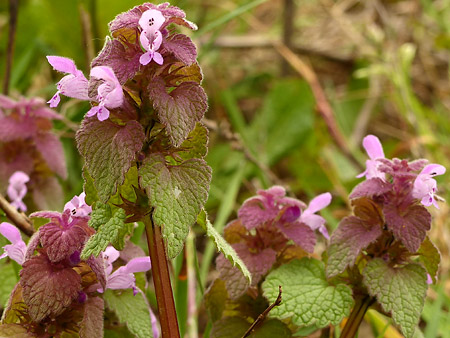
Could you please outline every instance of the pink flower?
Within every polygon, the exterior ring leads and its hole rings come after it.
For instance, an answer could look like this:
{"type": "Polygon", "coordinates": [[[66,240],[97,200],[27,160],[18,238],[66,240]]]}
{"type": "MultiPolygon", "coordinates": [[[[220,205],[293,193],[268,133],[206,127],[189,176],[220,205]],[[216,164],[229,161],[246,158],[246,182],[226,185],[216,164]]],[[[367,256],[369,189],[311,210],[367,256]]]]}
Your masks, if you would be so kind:
{"type": "Polygon", "coordinates": [[[86,116],[90,117],[96,115],[99,120],[102,121],[108,119],[110,113],[107,108],[113,109],[121,106],[123,102],[123,89],[113,71],[110,67],[106,66],[98,66],[91,69],[90,76],[96,78],[100,79],[104,81],[98,88],[98,92],[97,99],[99,101],[99,105],[93,107],[87,112],[86,116]]]}
{"type": "Polygon", "coordinates": [[[20,265],[24,263],[26,251],[26,243],[22,240],[20,232],[16,227],[6,222],[0,223],[0,233],[9,240],[12,244],[3,246],[5,247],[2,248],[6,251],[0,256],[0,259],[4,258],[8,256],[9,257],[20,265]]]}
{"type": "Polygon", "coordinates": [[[57,91],[53,97],[48,102],[52,108],[56,107],[60,101],[60,93],[66,96],[83,100],[89,100],[88,91],[88,81],[81,71],[78,70],[73,60],[64,57],[56,56],[47,56],[47,60],[53,67],[56,70],[63,73],[69,73],[65,76],[57,83],[57,91]]]}
{"type": "Polygon", "coordinates": [[[22,200],[25,196],[27,192],[27,188],[25,183],[29,182],[29,176],[21,171],[16,171],[9,179],[9,185],[7,189],[7,193],[11,201],[11,204],[19,210],[26,211],[27,209],[26,205],[24,204],[22,200]]]}
{"type": "Polygon", "coordinates": [[[315,213],[324,208],[328,206],[331,202],[332,197],[330,193],[324,193],[319,195],[312,200],[309,205],[302,213],[299,219],[299,221],[306,224],[313,230],[319,230],[325,238],[329,239],[329,235],[327,230],[325,226],[325,222],[326,222],[324,218],[320,216],[315,214],[315,213]]]}
{"type": "Polygon", "coordinates": [[[446,169],[444,166],[437,164],[429,164],[423,168],[423,169],[415,179],[413,188],[412,193],[413,197],[420,199],[422,204],[426,206],[434,205],[435,207],[439,209],[438,205],[434,197],[437,190],[437,185],[436,181],[432,177],[437,175],[441,175],[445,173],[446,169]]]}
{"type": "Polygon", "coordinates": [[[71,201],[67,202],[64,207],[64,210],[70,210],[72,218],[73,217],[85,217],[89,215],[92,211],[92,210],[91,206],[87,205],[85,202],[85,198],[86,194],[83,192],[78,196],[74,196],[71,201]]]}
{"type": "Polygon", "coordinates": [[[139,20],[139,24],[142,29],[140,36],[140,41],[142,46],[147,52],[142,55],[139,60],[142,65],[146,65],[152,61],[153,59],[157,64],[162,65],[163,63],[163,57],[158,51],[162,43],[162,35],[159,30],[165,21],[163,14],[159,11],[155,9],[151,9],[144,12],[139,20]]]}
{"type": "Polygon", "coordinates": [[[378,177],[385,181],[385,173],[381,172],[379,169],[380,162],[376,160],[378,159],[385,158],[382,146],[379,140],[376,136],[372,135],[367,135],[363,140],[363,146],[369,156],[370,160],[366,160],[366,170],[362,173],[357,176],[359,178],[364,176],[368,179],[378,177]]]}
{"type": "MultiPolygon", "coordinates": [[[[106,285],[106,289],[125,289],[132,288],[135,295],[138,291],[136,287],[134,273],[147,271],[151,269],[150,256],[133,258],[124,266],[119,267],[116,271],[112,272],[113,266],[111,264],[119,258],[119,251],[110,246],[103,252],[103,257],[106,263],[105,271],[107,280],[106,285]]],[[[105,291],[100,287],[97,291],[100,292],[105,291]]]]}

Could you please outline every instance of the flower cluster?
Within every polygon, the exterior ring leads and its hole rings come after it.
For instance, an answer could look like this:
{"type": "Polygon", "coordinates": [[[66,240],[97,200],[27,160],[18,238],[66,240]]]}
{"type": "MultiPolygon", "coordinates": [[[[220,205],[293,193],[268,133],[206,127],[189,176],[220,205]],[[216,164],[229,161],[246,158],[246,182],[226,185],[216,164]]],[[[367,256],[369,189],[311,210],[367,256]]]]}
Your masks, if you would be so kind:
{"type": "MultiPolygon", "coordinates": [[[[233,247],[249,269],[252,275],[252,286],[256,286],[278,260],[283,258],[282,253],[295,250],[301,254],[313,252],[316,241],[315,230],[319,230],[325,238],[329,238],[325,223],[325,219],[315,213],[331,204],[331,193],[322,194],[313,199],[308,207],[302,202],[296,199],[287,197],[285,189],[280,186],[274,186],[266,190],[259,190],[257,196],[246,199],[238,213],[238,219],[227,225],[224,234],[225,238],[233,247]]],[[[249,286],[237,268],[233,268],[221,254],[216,261],[221,278],[225,280],[229,296],[235,299],[245,293],[249,286]]]]}
{"type": "Polygon", "coordinates": [[[16,101],[6,96],[0,95],[0,193],[7,193],[12,205],[23,211],[27,209],[22,200],[28,192],[37,209],[62,207],[59,203],[62,198],[63,193],[55,174],[64,179],[68,177],[62,144],[59,139],[52,131],[52,120],[58,120],[62,117],[47,107],[42,99],[36,98],[27,99],[23,97],[16,101]]]}
{"type": "MultiPolygon", "coordinates": [[[[366,180],[357,185],[350,195],[354,209],[353,215],[343,219],[331,237],[327,272],[330,277],[342,272],[348,267],[352,268],[358,256],[363,252],[370,257],[381,258],[393,266],[403,266],[414,261],[422,244],[426,240],[426,233],[431,227],[431,216],[425,207],[433,205],[438,209],[437,196],[437,183],[433,177],[444,174],[446,170],[441,164],[427,164],[428,161],[423,159],[410,162],[406,160],[385,158],[382,146],[378,138],[372,135],[367,135],[363,141],[363,145],[370,159],[366,163],[366,171],[358,176],[365,176],[366,180]]],[[[436,271],[428,271],[430,277],[435,278],[436,271]]],[[[425,246],[434,248],[431,242],[425,246]]]]}

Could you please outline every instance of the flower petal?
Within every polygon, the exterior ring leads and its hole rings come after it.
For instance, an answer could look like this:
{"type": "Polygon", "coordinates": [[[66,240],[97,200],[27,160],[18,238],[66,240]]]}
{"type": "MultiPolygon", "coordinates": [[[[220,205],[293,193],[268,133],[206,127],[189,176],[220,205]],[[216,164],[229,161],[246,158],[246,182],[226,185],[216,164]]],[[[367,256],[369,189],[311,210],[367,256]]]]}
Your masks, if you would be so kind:
{"type": "Polygon", "coordinates": [[[0,225],[0,234],[1,234],[8,239],[11,243],[15,244],[23,240],[22,239],[22,238],[19,230],[15,226],[11,224],[6,222],[2,222],[0,225]]]}
{"type": "Polygon", "coordinates": [[[430,175],[431,177],[439,175],[443,175],[446,171],[446,169],[444,166],[437,164],[430,164],[424,167],[424,168],[419,175],[430,175]]]}
{"type": "Polygon", "coordinates": [[[331,202],[332,198],[331,194],[329,192],[318,195],[313,199],[312,199],[308,207],[305,211],[307,210],[312,213],[315,213],[320,210],[328,206],[331,202]]]}
{"type": "Polygon", "coordinates": [[[143,31],[144,31],[148,34],[151,34],[155,32],[153,31],[159,30],[162,25],[165,21],[165,18],[162,13],[158,10],[154,9],[150,9],[142,13],[142,15],[138,22],[143,31]]]}
{"type": "Polygon", "coordinates": [[[151,266],[150,257],[146,256],[147,257],[140,257],[134,258],[128,262],[125,266],[125,272],[130,273],[142,272],[147,271],[151,269],[151,266]]]}
{"type": "Polygon", "coordinates": [[[52,65],[54,69],[60,72],[67,73],[69,73],[75,75],[79,72],[73,60],[64,57],[58,56],[47,56],[47,59],[51,66],[52,65]]]}
{"type": "Polygon", "coordinates": [[[380,141],[376,136],[372,135],[367,135],[363,140],[363,146],[371,159],[381,158],[385,157],[383,149],[380,141]]]}

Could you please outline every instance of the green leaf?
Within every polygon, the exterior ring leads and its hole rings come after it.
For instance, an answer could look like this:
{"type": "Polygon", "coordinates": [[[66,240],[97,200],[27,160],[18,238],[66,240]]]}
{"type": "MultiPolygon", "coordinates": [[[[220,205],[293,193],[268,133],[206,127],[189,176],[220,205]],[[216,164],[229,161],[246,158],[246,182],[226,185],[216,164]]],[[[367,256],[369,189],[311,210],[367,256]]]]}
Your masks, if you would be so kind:
{"type": "Polygon", "coordinates": [[[181,151],[177,152],[177,153],[183,160],[187,160],[193,158],[201,158],[205,157],[207,153],[208,135],[208,131],[205,126],[198,122],[193,130],[189,134],[186,140],[182,143],[180,147],[181,151]]]}
{"type": "Polygon", "coordinates": [[[143,296],[140,292],[134,297],[133,292],[130,288],[120,293],[112,290],[107,290],[104,294],[104,299],[106,302],[108,308],[115,312],[120,321],[121,322],[126,324],[130,332],[139,338],[148,338],[153,337],[152,326],[150,316],[149,308],[143,296]]]}
{"type": "Polygon", "coordinates": [[[14,287],[17,282],[17,279],[12,263],[7,263],[3,261],[0,261],[0,308],[7,304],[6,303],[14,287]]]}
{"type": "Polygon", "coordinates": [[[431,241],[427,235],[424,241],[421,245],[418,251],[419,256],[418,260],[422,263],[431,277],[434,283],[436,283],[438,270],[441,257],[439,252],[435,245],[431,241]]]}
{"type": "MultiPolygon", "coordinates": [[[[122,197],[129,201],[136,202],[136,195],[133,187],[139,187],[138,182],[138,174],[137,167],[133,165],[128,171],[125,177],[123,184],[118,187],[116,194],[112,196],[108,202],[111,204],[119,205],[123,202],[122,197]]],[[[112,205],[112,209],[116,208],[112,205]]]]}
{"type": "Polygon", "coordinates": [[[230,262],[233,266],[237,266],[244,275],[250,284],[251,282],[251,275],[249,271],[244,263],[237,254],[231,245],[218,233],[209,220],[206,211],[202,210],[199,215],[197,219],[197,223],[205,230],[208,236],[214,243],[218,251],[224,254],[224,255],[230,262]]]}
{"type": "Polygon", "coordinates": [[[109,205],[99,202],[95,202],[97,203],[93,206],[93,210],[91,214],[91,217],[88,223],[91,227],[97,230],[102,226],[104,225],[111,219],[112,215],[111,209],[109,205]]]}
{"type": "Polygon", "coordinates": [[[319,327],[324,327],[330,324],[337,325],[344,317],[348,315],[353,304],[352,292],[349,287],[341,283],[334,285],[329,284],[325,277],[324,264],[316,259],[304,258],[300,260],[294,260],[271,272],[262,285],[263,292],[270,302],[274,302],[278,295],[278,286],[282,285],[282,303],[271,311],[269,315],[282,319],[291,317],[294,324],[301,326],[307,326],[315,324],[319,327]]]}
{"type": "Polygon", "coordinates": [[[90,175],[86,167],[83,167],[83,172],[84,184],[83,188],[86,195],[85,200],[85,201],[88,205],[93,206],[94,203],[99,200],[97,190],[94,185],[94,181],[90,175]]]}
{"type": "Polygon", "coordinates": [[[400,326],[403,333],[406,337],[412,337],[415,329],[418,323],[423,306],[426,293],[428,287],[426,271],[421,265],[413,263],[397,268],[391,267],[381,259],[377,258],[368,263],[363,272],[363,280],[369,291],[370,295],[375,296],[385,312],[390,312],[395,323],[400,326]]]}
{"type": "Polygon", "coordinates": [[[122,184],[126,174],[133,163],[137,152],[141,150],[145,136],[142,126],[136,121],[129,121],[125,126],[120,126],[110,121],[99,121],[95,118],[85,118],[82,124],[76,135],[78,150],[85,160],[85,164],[88,172],[94,180],[93,184],[97,191],[99,199],[104,203],[116,192],[117,186],[122,184]]]}
{"type": "MultiPolygon", "coordinates": [[[[241,338],[251,325],[252,324],[245,319],[240,317],[226,317],[214,324],[211,334],[211,338],[241,338]]],[[[287,325],[280,321],[275,319],[269,319],[264,321],[262,325],[257,326],[253,332],[247,337],[252,338],[288,338],[292,336],[292,334],[287,325]]]]}
{"type": "Polygon", "coordinates": [[[118,250],[122,250],[125,244],[125,236],[131,233],[132,229],[132,223],[126,224],[124,222],[126,217],[124,209],[118,209],[106,223],[100,226],[96,234],[90,237],[83,250],[81,255],[82,259],[88,259],[91,255],[98,256],[100,252],[105,250],[110,243],[118,250]]]}
{"type": "Polygon", "coordinates": [[[228,296],[226,288],[225,283],[222,279],[216,278],[213,283],[208,289],[204,296],[204,301],[206,310],[209,318],[213,323],[218,320],[222,318],[223,311],[225,310],[226,303],[228,296]]]}
{"type": "Polygon", "coordinates": [[[198,159],[191,159],[184,162],[179,165],[168,165],[163,155],[159,154],[156,154],[146,159],[139,170],[140,182],[141,186],[145,188],[147,194],[150,200],[151,206],[155,208],[153,215],[153,219],[157,225],[162,226],[162,234],[167,243],[168,257],[172,258],[176,257],[183,247],[183,244],[189,231],[189,227],[196,221],[197,216],[201,210],[207,199],[211,175],[211,169],[204,160],[198,159]]]}

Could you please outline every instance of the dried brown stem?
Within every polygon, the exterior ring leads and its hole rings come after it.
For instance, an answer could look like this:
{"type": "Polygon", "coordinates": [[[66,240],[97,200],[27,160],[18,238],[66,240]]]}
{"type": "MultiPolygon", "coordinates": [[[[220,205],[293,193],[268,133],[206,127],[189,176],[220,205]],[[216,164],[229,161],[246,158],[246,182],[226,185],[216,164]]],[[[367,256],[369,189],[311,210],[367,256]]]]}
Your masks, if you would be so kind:
{"type": "Polygon", "coordinates": [[[25,214],[20,212],[7,201],[4,196],[0,194],[0,209],[2,209],[11,222],[21,230],[22,232],[31,237],[35,231],[31,221],[25,214]]]}
{"type": "Polygon", "coordinates": [[[348,146],[346,141],[337,124],[332,107],[328,101],[315,72],[310,66],[283,44],[279,43],[274,45],[275,48],[300,75],[307,81],[310,86],[316,101],[318,111],[324,120],[328,128],[330,134],[335,143],[346,157],[355,165],[362,170],[361,164],[353,155],[348,146]]]}
{"type": "Polygon", "coordinates": [[[282,288],[280,284],[279,289],[279,293],[274,303],[273,303],[261,313],[244,334],[241,338],[245,338],[247,337],[252,333],[256,326],[262,323],[268,314],[275,306],[279,306],[281,304],[282,300],[282,288]]]}
{"type": "Polygon", "coordinates": [[[6,66],[4,78],[3,89],[3,93],[8,96],[9,90],[9,85],[10,81],[14,50],[15,40],[15,35],[17,23],[18,12],[19,4],[19,0],[9,0],[9,27],[8,42],[6,56],[6,66]]]}

